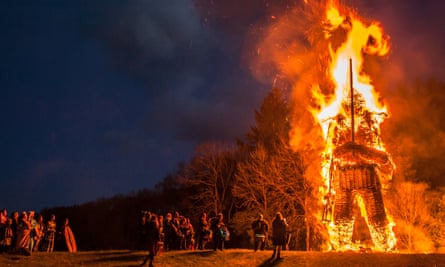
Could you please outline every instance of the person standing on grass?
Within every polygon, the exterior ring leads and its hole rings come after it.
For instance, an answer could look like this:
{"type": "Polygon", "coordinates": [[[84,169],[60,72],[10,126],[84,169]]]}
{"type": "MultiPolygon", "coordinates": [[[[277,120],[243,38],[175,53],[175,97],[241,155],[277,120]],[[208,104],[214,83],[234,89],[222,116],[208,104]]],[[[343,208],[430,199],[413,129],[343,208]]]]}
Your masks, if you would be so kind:
{"type": "Polygon", "coordinates": [[[258,219],[253,222],[252,224],[252,228],[254,232],[254,251],[256,252],[258,249],[262,251],[265,247],[266,242],[269,229],[269,225],[267,221],[264,218],[262,214],[258,214],[258,219]]]}
{"type": "Polygon", "coordinates": [[[140,266],[145,266],[148,262],[149,266],[149,267],[153,267],[153,264],[154,258],[157,252],[157,248],[158,242],[160,239],[159,225],[158,218],[156,214],[152,214],[151,218],[150,219],[146,224],[147,228],[146,227],[147,239],[148,255],[140,266]]]}
{"type": "Polygon", "coordinates": [[[37,217],[37,222],[34,228],[34,243],[33,252],[39,251],[40,247],[41,241],[44,235],[44,228],[43,217],[40,213],[37,217]]]}
{"type": "Polygon", "coordinates": [[[13,253],[15,251],[17,236],[17,232],[19,221],[19,212],[17,211],[13,211],[10,218],[12,219],[11,228],[13,232],[12,246],[11,249],[13,253]]]}
{"type": "Polygon", "coordinates": [[[29,211],[28,214],[28,220],[31,226],[30,233],[29,250],[32,252],[34,248],[35,242],[35,227],[37,223],[36,219],[35,218],[35,211],[29,211]]]}
{"type": "Polygon", "coordinates": [[[53,213],[50,217],[50,218],[45,227],[45,232],[44,239],[42,245],[42,251],[51,252],[53,252],[56,232],[56,218],[54,214],[53,213]]]}
{"type": "Polygon", "coordinates": [[[287,242],[286,236],[287,226],[288,226],[286,221],[283,217],[281,213],[282,212],[277,212],[275,218],[272,223],[272,233],[273,253],[271,259],[278,258],[276,259],[281,259],[280,253],[283,246],[285,246],[287,242]]]}
{"type": "Polygon", "coordinates": [[[15,248],[16,248],[16,252],[25,254],[26,255],[31,255],[31,251],[29,250],[30,238],[31,224],[28,219],[28,215],[26,212],[22,212],[20,216],[18,225],[17,230],[17,236],[15,248]]]}
{"type": "Polygon", "coordinates": [[[204,249],[209,239],[210,235],[209,225],[207,219],[207,214],[206,212],[202,212],[200,217],[199,220],[198,227],[196,233],[196,237],[195,237],[197,245],[197,249],[200,250],[204,249]]]}
{"type": "Polygon", "coordinates": [[[216,218],[212,218],[211,223],[212,236],[213,242],[213,250],[215,251],[218,249],[222,251],[224,248],[224,237],[222,231],[223,230],[225,229],[225,225],[223,221],[223,214],[219,213],[216,218]]]}
{"type": "Polygon", "coordinates": [[[3,252],[7,252],[7,253],[11,252],[12,247],[13,245],[12,241],[14,236],[13,231],[11,226],[12,224],[12,219],[7,217],[5,226],[2,231],[2,238],[0,241],[0,253],[3,252]]]}
{"type": "Polygon", "coordinates": [[[188,250],[189,249],[193,250],[194,248],[194,229],[188,217],[183,217],[180,227],[181,235],[181,242],[180,249],[188,250]]]}
{"type": "Polygon", "coordinates": [[[71,253],[73,253],[77,252],[77,246],[74,234],[69,224],[69,219],[65,217],[65,221],[61,231],[63,238],[65,241],[66,246],[67,250],[71,253]]]}

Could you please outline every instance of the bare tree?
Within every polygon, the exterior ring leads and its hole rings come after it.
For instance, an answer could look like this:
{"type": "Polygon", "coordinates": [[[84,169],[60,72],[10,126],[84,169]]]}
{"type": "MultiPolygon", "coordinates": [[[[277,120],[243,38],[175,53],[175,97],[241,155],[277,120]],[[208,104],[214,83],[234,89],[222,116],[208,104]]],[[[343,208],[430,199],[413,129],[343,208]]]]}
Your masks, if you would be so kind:
{"type": "Polygon", "coordinates": [[[253,216],[252,210],[263,213],[265,217],[271,219],[277,211],[281,211],[287,218],[294,236],[298,237],[298,245],[303,242],[306,249],[311,249],[311,238],[317,235],[313,231],[321,231],[316,215],[320,207],[315,206],[322,202],[316,198],[316,189],[319,185],[314,184],[320,181],[318,172],[314,173],[315,168],[309,169],[315,154],[318,158],[318,153],[300,148],[292,148],[289,141],[290,125],[292,118],[291,111],[284,91],[274,87],[265,98],[259,110],[255,112],[255,125],[251,127],[250,131],[246,136],[246,142],[241,144],[240,148],[245,156],[238,164],[238,170],[236,182],[233,189],[233,193],[236,198],[238,212],[243,212],[248,216],[253,216]]]}
{"type": "Polygon", "coordinates": [[[280,146],[275,147],[274,153],[268,153],[264,146],[259,144],[256,150],[252,151],[246,160],[238,164],[238,172],[236,176],[236,182],[233,187],[233,194],[236,198],[237,208],[247,210],[255,210],[265,215],[266,218],[272,219],[275,213],[279,211],[283,212],[288,220],[291,230],[299,235],[300,231],[306,231],[305,243],[306,249],[310,249],[310,229],[314,227],[310,224],[315,221],[309,218],[313,215],[309,208],[315,204],[312,195],[313,186],[308,181],[306,175],[304,159],[301,154],[292,150],[284,141],[280,146]]]}
{"type": "Polygon", "coordinates": [[[404,183],[397,184],[393,193],[388,196],[390,201],[387,202],[387,207],[394,218],[396,224],[394,231],[397,238],[398,247],[402,249],[406,249],[410,251],[429,252],[433,251],[433,243],[428,233],[428,227],[434,223],[434,219],[431,215],[429,207],[427,204],[426,197],[428,185],[424,183],[402,182],[404,183]]]}
{"type": "Polygon", "coordinates": [[[233,183],[236,171],[236,153],[232,146],[218,143],[205,143],[196,147],[195,152],[190,163],[186,165],[183,175],[182,180],[185,186],[189,188],[190,192],[190,200],[193,204],[193,208],[197,211],[212,211],[216,213],[224,211],[230,216],[233,203],[231,192],[231,187],[233,183]]]}
{"type": "Polygon", "coordinates": [[[445,187],[442,187],[427,193],[427,203],[430,208],[431,214],[435,221],[428,226],[428,230],[436,248],[443,247],[445,246],[445,187]]]}

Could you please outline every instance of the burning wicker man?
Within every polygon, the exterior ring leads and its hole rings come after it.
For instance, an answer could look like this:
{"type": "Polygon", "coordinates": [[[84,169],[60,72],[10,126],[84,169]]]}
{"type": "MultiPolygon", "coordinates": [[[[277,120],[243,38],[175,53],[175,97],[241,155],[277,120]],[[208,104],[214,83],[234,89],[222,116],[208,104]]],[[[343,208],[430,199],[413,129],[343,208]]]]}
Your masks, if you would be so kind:
{"type": "Polygon", "coordinates": [[[389,154],[383,151],[379,132],[378,119],[386,114],[376,114],[366,110],[364,98],[352,88],[350,94],[342,104],[343,112],[332,119],[329,125],[330,142],[333,148],[331,153],[329,177],[329,193],[327,199],[329,211],[324,210],[332,215],[330,219],[334,224],[331,236],[331,241],[334,249],[339,250],[351,249],[354,223],[353,204],[357,197],[361,197],[366,210],[368,227],[375,247],[379,250],[384,251],[392,249],[395,244],[386,214],[381,191],[384,180],[391,178],[394,166],[389,154]]]}

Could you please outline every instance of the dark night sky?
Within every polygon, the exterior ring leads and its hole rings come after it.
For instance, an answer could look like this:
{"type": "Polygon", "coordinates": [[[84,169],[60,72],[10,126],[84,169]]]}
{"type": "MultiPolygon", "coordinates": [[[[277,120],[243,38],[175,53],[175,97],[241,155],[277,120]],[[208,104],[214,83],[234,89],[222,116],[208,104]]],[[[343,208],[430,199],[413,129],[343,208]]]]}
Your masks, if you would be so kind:
{"type": "MultiPolygon", "coordinates": [[[[233,1],[195,1],[201,4],[198,10],[191,0],[146,1],[90,0],[65,1],[53,0],[8,0],[0,2],[0,87],[2,91],[0,117],[2,125],[1,140],[0,206],[12,210],[41,209],[45,207],[79,204],[99,198],[151,187],[177,168],[178,162],[187,161],[195,144],[207,141],[231,141],[244,135],[253,121],[254,109],[258,108],[273,81],[259,82],[252,77],[242,61],[246,32],[249,28],[266,21],[268,16],[279,11],[279,6],[293,1],[275,1],[273,5],[263,0],[233,1]]],[[[415,71],[417,75],[444,78],[445,37],[443,33],[445,5],[440,1],[404,1],[364,0],[349,2],[357,6],[359,13],[382,22],[391,39],[393,51],[389,60],[394,80],[403,80],[415,71]]]]}

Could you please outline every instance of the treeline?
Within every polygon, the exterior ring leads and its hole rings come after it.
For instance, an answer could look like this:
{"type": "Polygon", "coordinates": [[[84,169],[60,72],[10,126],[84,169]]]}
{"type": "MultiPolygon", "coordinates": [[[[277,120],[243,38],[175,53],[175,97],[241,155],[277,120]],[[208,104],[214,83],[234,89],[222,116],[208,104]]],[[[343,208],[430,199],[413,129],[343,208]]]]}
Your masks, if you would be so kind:
{"type": "MultiPolygon", "coordinates": [[[[325,144],[315,129],[308,131],[296,141],[292,138],[299,134],[295,122],[302,123],[301,128],[315,128],[316,124],[309,113],[295,113],[291,107],[299,103],[288,103],[288,98],[282,90],[274,88],[265,98],[259,110],[255,111],[255,123],[244,137],[230,144],[211,142],[198,145],[189,162],[180,164],[176,173],[167,177],[152,189],[146,189],[126,195],[121,195],[76,206],[46,209],[41,212],[47,216],[53,212],[60,219],[68,217],[76,236],[79,250],[124,249],[134,249],[137,243],[138,227],[141,211],[150,211],[160,214],[177,211],[190,218],[193,225],[197,225],[199,214],[205,210],[209,215],[222,212],[231,232],[229,247],[251,247],[253,242],[251,223],[260,212],[270,222],[277,211],[281,211],[288,221],[291,234],[290,248],[298,250],[322,250],[327,238],[325,227],[319,218],[322,204],[318,189],[322,182],[319,172],[319,155],[325,144]]],[[[396,113],[401,117],[392,120],[383,130],[385,143],[399,168],[396,172],[393,186],[386,191],[389,212],[399,227],[395,229],[400,249],[417,250],[416,240],[422,240],[422,246],[435,247],[445,243],[445,195],[443,191],[430,189],[429,185],[437,185],[437,179],[430,182],[422,173],[431,173],[431,169],[423,169],[419,163],[422,155],[406,152],[413,147],[411,143],[404,148],[410,133],[398,130],[409,122],[403,119],[418,119],[414,114],[410,114],[405,110],[395,108],[396,113]],[[405,203],[406,209],[400,209],[400,203],[405,203]]],[[[413,87],[403,86],[397,90],[398,94],[407,96],[405,89],[414,97],[410,101],[415,101],[413,90],[433,91],[445,88],[443,84],[429,81],[413,87]]],[[[442,166],[437,166],[437,175],[443,175],[442,166]]],[[[426,104],[424,112],[433,112],[426,104]]],[[[437,129],[441,133],[443,128],[441,123],[437,129]]],[[[413,136],[417,138],[421,129],[413,136]]],[[[436,151],[435,155],[444,155],[436,151]]],[[[430,97],[431,102],[436,98],[430,97]]]]}
{"type": "Polygon", "coordinates": [[[53,213],[57,216],[56,221],[59,226],[64,218],[69,218],[71,227],[75,235],[79,250],[125,249],[133,249],[137,246],[138,230],[138,224],[140,223],[141,211],[152,211],[161,214],[171,210],[178,210],[183,208],[175,206],[177,203],[181,203],[180,199],[182,193],[172,188],[170,192],[166,193],[169,189],[162,191],[163,189],[158,188],[154,190],[146,189],[126,195],[119,195],[111,198],[101,199],[81,205],[51,208],[42,210],[42,214],[46,217],[53,213]]]}

